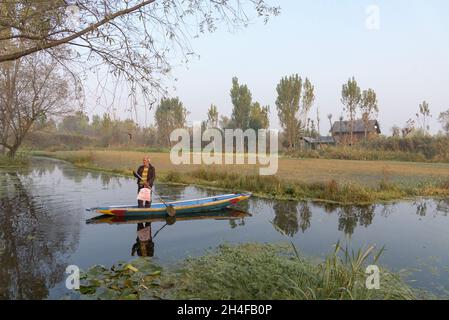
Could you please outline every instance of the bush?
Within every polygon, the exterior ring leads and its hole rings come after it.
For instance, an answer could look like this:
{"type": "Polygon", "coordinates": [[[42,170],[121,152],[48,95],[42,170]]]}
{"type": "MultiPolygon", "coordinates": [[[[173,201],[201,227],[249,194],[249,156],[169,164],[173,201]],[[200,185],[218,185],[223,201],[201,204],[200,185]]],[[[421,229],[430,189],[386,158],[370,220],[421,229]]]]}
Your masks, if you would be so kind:
{"type": "Polygon", "coordinates": [[[12,158],[6,155],[0,155],[0,167],[15,167],[26,166],[30,163],[30,158],[28,156],[20,155],[22,154],[18,154],[13,158],[12,158]]]}
{"type": "Polygon", "coordinates": [[[86,136],[80,135],[63,134],[55,133],[51,133],[39,131],[28,133],[23,144],[23,148],[30,148],[36,150],[42,150],[54,152],[55,151],[68,151],[79,150],[91,146],[95,144],[95,140],[86,136]]]}
{"type": "Polygon", "coordinates": [[[316,150],[303,149],[285,152],[287,156],[302,158],[317,158],[330,159],[353,160],[379,160],[402,161],[425,162],[449,162],[449,137],[443,136],[414,135],[406,138],[381,136],[373,139],[359,142],[356,146],[352,147],[344,146],[326,147],[316,150]]]}

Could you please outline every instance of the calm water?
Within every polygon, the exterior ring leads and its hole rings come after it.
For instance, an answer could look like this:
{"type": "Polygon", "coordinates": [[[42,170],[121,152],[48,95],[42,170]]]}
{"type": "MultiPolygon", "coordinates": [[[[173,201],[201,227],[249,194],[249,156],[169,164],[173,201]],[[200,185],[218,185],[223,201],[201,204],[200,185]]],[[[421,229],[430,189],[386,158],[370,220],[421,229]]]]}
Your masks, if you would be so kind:
{"type": "MultiPolygon", "coordinates": [[[[65,286],[65,268],[72,263],[85,270],[96,263],[110,266],[120,260],[132,260],[132,249],[136,241],[137,224],[85,223],[96,214],[84,211],[86,207],[133,203],[136,196],[136,182],[130,179],[76,169],[68,163],[47,159],[34,159],[32,168],[15,171],[0,171],[0,299],[31,299],[60,298],[67,293],[65,286]]],[[[197,220],[179,220],[172,225],[167,225],[162,221],[152,223],[153,237],[159,228],[163,228],[155,235],[153,259],[163,265],[170,265],[188,256],[198,255],[222,243],[293,241],[300,251],[310,256],[323,256],[332,250],[332,245],[339,241],[355,249],[373,244],[386,247],[380,263],[396,271],[406,269],[412,272],[407,278],[411,285],[441,294],[449,288],[449,201],[426,200],[360,207],[339,207],[301,202],[267,200],[254,198],[244,207],[252,216],[235,219],[228,218],[197,220]]],[[[191,187],[179,187],[156,185],[156,191],[167,199],[184,199],[207,196],[220,193],[191,187]]]]}

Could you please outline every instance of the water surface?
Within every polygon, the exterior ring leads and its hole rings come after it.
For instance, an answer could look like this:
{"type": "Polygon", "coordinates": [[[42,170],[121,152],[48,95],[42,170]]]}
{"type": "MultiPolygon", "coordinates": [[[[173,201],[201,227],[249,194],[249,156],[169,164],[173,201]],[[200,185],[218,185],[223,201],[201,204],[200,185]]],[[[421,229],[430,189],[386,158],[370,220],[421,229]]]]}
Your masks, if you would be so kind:
{"type": "MultiPolygon", "coordinates": [[[[152,250],[144,252],[161,265],[171,265],[188,256],[200,255],[224,242],[231,243],[252,242],[273,243],[287,240],[293,242],[303,254],[321,257],[330,252],[337,240],[355,250],[374,244],[379,248],[386,246],[380,263],[395,271],[406,269],[412,273],[405,278],[413,286],[441,294],[449,289],[449,200],[426,200],[408,201],[359,207],[349,206],[345,207],[304,202],[268,200],[253,197],[243,209],[248,211],[252,216],[237,218],[223,217],[198,220],[180,219],[170,226],[162,220],[151,223],[154,246],[152,250]]],[[[72,263],[84,269],[96,264],[110,266],[120,260],[127,261],[143,252],[135,251],[137,223],[125,224],[94,223],[86,224],[87,220],[97,216],[84,208],[105,205],[132,204],[136,197],[136,185],[135,180],[101,173],[77,169],[65,162],[35,157],[30,168],[17,170],[0,170],[0,299],[58,299],[68,293],[65,287],[65,268],[72,263]]],[[[158,185],[154,189],[168,200],[186,199],[208,196],[221,193],[194,187],[158,185]]]]}

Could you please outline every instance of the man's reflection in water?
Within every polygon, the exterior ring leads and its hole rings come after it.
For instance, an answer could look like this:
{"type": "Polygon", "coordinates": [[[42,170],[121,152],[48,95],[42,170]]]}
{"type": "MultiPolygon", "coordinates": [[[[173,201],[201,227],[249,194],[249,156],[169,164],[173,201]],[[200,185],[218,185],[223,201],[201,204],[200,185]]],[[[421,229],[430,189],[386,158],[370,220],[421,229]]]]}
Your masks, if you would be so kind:
{"type": "Polygon", "coordinates": [[[133,257],[137,251],[137,256],[144,257],[153,257],[154,253],[154,244],[152,236],[151,226],[151,222],[144,223],[137,223],[137,235],[136,242],[132,248],[132,255],[133,257]]]}

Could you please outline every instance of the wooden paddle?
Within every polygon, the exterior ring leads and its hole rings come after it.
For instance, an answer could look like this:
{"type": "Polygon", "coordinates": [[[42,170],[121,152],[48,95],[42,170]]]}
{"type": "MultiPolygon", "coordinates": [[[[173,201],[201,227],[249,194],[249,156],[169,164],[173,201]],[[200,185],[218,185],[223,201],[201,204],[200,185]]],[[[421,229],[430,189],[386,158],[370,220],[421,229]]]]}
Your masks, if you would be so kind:
{"type": "MultiPolygon", "coordinates": [[[[152,188],[148,187],[162,202],[166,207],[168,215],[170,216],[174,216],[176,215],[176,211],[174,207],[171,205],[166,204],[166,203],[161,196],[158,195],[152,188]]],[[[135,171],[136,176],[143,181],[144,181],[142,177],[136,172],[135,171]]]]}

